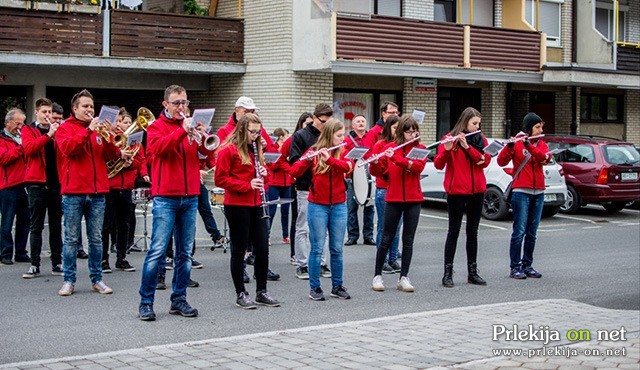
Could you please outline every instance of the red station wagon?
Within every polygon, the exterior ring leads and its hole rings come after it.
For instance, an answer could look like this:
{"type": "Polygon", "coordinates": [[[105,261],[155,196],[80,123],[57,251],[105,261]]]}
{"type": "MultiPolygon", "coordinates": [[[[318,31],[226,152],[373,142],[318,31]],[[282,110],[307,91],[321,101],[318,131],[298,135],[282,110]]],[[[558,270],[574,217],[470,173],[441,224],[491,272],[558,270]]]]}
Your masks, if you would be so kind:
{"type": "Polygon", "coordinates": [[[590,203],[600,203],[608,212],[617,212],[624,208],[627,203],[640,200],[640,155],[633,144],[606,137],[575,135],[546,135],[544,139],[550,149],[567,149],[555,156],[556,161],[562,165],[568,189],[567,200],[560,210],[566,213],[575,213],[582,207],[590,203]]]}

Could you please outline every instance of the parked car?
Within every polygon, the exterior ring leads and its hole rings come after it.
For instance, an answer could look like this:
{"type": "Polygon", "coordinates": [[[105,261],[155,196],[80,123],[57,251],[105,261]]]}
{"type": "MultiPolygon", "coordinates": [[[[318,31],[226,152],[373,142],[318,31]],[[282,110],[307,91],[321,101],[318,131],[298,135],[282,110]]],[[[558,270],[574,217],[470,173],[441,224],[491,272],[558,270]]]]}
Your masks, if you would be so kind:
{"type": "MultiPolygon", "coordinates": [[[[502,220],[506,218],[511,206],[503,199],[503,194],[511,180],[512,162],[503,168],[498,165],[496,158],[492,158],[491,162],[485,170],[485,174],[487,181],[487,188],[484,197],[482,216],[491,220],[502,220]]],[[[561,166],[554,161],[544,166],[545,188],[543,215],[547,217],[554,215],[560,211],[560,207],[564,204],[567,194],[567,188],[561,166]]],[[[421,175],[421,183],[423,195],[426,200],[446,201],[446,196],[443,184],[445,170],[436,170],[432,159],[436,156],[437,147],[428,153],[428,161],[421,175]]],[[[488,139],[489,144],[496,139],[488,139]]]]}
{"type": "Polygon", "coordinates": [[[568,190],[567,200],[560,211],[568,213],[575,213],[583,206],[592,203],[601,204],[608,212],[618,212],[629,203],[640,200],[640,155],[633,144],[610,138],[593,136],[577,135],[548,135],[544,137],[550,149],[560,148],[567,150],[555,155],[555,160],[563,166],[568,190]]]}

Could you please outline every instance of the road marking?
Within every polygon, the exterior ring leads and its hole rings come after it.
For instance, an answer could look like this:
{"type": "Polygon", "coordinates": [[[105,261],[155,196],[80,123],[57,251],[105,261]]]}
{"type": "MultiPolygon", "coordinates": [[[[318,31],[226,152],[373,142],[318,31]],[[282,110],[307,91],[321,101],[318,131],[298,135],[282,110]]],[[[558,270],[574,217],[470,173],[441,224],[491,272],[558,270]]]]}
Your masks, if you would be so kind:
{"type": "Polygon", "coordinates": [[[584,226],[586,227],[582,227],[582,229],[598,229],[603,227],[601,226],[584,226]]]}
{"type": "Polygon", "coordinates": [[[565,228],[555,229],[543,229],[539,228],[538,231],[543,232],[550,232],[563,231],[567,230],[565,228]]]}
{"type": "Polygon", "coordinates": [[[581,221],[594,224],[596,223],[595,221],[588,219],[570,216],[556,214],[554,217],[556,217],[566,219],[581,221]]]}
{"type": "MultiPolygon", "coordinates": [[[[492,228],[500,230],[508,231],[509,229],[503,227],[487,224],[481,223],[478,225],[490,228],[492,228]]],[[[437,219],[444,220],[448,221],[448,217],[444,217],[431,215],[422,214],[421,212],[420,216],[428,218],[432,218],[437,219]]],[[[466,219],[461,222],[466,223],[466,219]]]]}

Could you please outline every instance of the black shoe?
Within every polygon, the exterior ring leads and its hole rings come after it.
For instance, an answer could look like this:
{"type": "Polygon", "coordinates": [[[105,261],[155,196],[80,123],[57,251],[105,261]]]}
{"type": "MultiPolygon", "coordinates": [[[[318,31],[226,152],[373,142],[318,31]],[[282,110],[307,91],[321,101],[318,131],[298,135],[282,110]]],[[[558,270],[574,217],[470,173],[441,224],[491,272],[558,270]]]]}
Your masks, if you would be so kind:
{"type": "Polygon", "coordinates": [[[453,271],[453,265],[451,264],[445,264],[444,269],[444,274],[442,280],[442,285],[449,288],[454,287],[454,283],[452,279],[453,271]]]}
{"type": "Polygon", "coordinates": [[[33,266],[32,264],[28,270],[28,271],[21,276],[25,279],[29,279],[34,278],[40,276],[40,268],[37,266],[33,266]]]}
{"type": "Polygon", "coordinates": [[[192,258],[192,269],[201,269],[203,268],[203,264],[192,258]]]}
{"type": "Polygon", "coordinates": [[[357,244],[357,240],[352,239],[348,239],[344,244],[346,246],[356,245],[357,244]]]}
{"type": "Polygon", "coordinates": [[[155,321],[156,317],[156,316],[153,310],[153,306],[150,304],[141,304],[139,307],[139,316],[140,320],[145,321],[155,321]]]}
{"type": "Polygon", "coordinates": [[[468,283],[478,285],[487,285],[486,281],[479,276],[478,273],[477,265],[476,263],[472,263],[468,265],[468,283]]]}
{"type": "Polygon", "coordinates": [[[313,288],[310,290],[309,297],[310,299],[318,301],[324,301],[325,299],[325,297],[321,288],[319,287],[315,288],[313,288]]]}
{"type": "Polygon", "coordinates": [[[26,255],[16,255],[14,261],[18,263],[31,263],[31,260],[29,256],[25,254],[26,255]]]}
{"type": "Polygon", "coordinates": [[[395,271],[393,272],[400,273],[401,271],[401,265],[397,260],[389,263],[390,267],[395,271]]]}
{"type": "Polygon", "coordinates": [[[107,260],[103,260],[102,263],[102,272],[105,273],[112,273],[112,270],[110,266],[108,261],[107,260]]]}
{"type": "Polygon", "coordinates": [[[347,289],[342,286],[338,286],[338,287],[333,288],[330,295],[332,297],[333,297],[347,300],[352,298],[351,297],[347,292],[347,289]]]}
{"type": "Polygon", "coordinates": [[[88,259],[88,254],[83,250],[79,250],[77,253],[77,258],[80,259],[88,259]]]}
{"type": "Polygon", "coordinates": [[[298,279],[305,280],[309,280],[309,278],[308,267],[306,266],[302,267],[297,267],[296,272],[296,276],[298,279]]]}
{"type": "Polygon", "coordinates": [[[524,268],[523,272],[527,277],[532,278],[541,278],[542,276],[542,274],[538,272],[531,267],[526,267],[528,268],[524,268]]]}
{"type": "Polygon", "coordinates": [[[241,308],[246,309],[255,309],[257,308],[255,304],[249,297],[248,293],[246,292],[242,292],[238,294],[236,302],[236,305],[241,308]]]}
{"type": "Polygon", "coordinates": [[[159,275],[158,280],[156,287],[156,290],[166,290],[167,288],[165,281],[165,277],[164,276],[160,276],[159,275]]]}
{"type": "Polygon", "coordinates": [[[327,278],[331,278],[332,277],[332,273],[328,266],[326,265],[321,265],[320,268],[320,273],[321,277],[327,278]]]}
{"type": "Polygon", "coordinates": [[[364,242],[365,245],[369,245],[374,246],[376,245],[376,243],[374,239],[368,238],[370,239],[365,239],[364,242]]]}
{"type": "Polygon", "coordinates": [[[11,258],[2,258],[0,261],[0,265],[13,265],[13,262],[11,258]]]}
{"type": "Polygon", "coordinates": [[[220,247],[222,247],[226,241],[226,239],[224,236],[220,235],[218,238],[214,239],[214,243],[213,247],[214,249],[220,247]]]}
{"type": "Polygon", "coordinates": [[[116,269],[123,271],[130,272],[134,272],[135,270],[136,269],[132,266],[131,266],[129,262],[125,260],[117,260],[116,263],[116,269]]]}
{"type": "MultiPolygon", "coordinates": [[[[272,271],[273,270],[268,269],[267,276],[267,280],[270,281],[276,281],[280,280],[280,276],[279,274],[272,271]]],[[[254,273],[253,278],[256,279],[256,275],[254,273]]],[[[257,302],[257,299],[256,300],[257,302]]]]}
{"type": "Polygon", "coordinates": [[[252,253],[251,255],[247,256],[245,260],[247,265],[254,265],[255,261],[255,257],[252,253]]]}
{"type": "Polygon", "coordinates": [[[59,264],[52,267],[52,275],[57,276],[63,276],[64,272],[63,271],[62,266],[63,265],[59,264]]]}
{"type": "Polygon", "coordinates": [[[199,287],[199,283],[198,282],[191,279],[190,279],[188,283],[188,287],[191,288],[199,287]]]}
{"type": "Polygon", "coordinates": [[[185,301],[173,301],[171,304],[169,314],[180,315],[184,317],[198,317],[198,310],[193,308],[185,301]]]}
{"type": "Polygon", "coordinates": [[[395,272],[395,271],[389,264],[385,262],[383,265],[382,269],[382,273],[385,274],[394,274],[395,272]]]}
{"type": "Polygon", "coordinates": [[[271,307],[279,307],[281,303],[277,300],[271,297],[266,290],[262,290],[262,291],[257,292],[256,295],[255,303],[271,307]]]}
{"type": "Polygon", "coordinates": [[[247,268],[243,269],[243,282],[246,284],[251,282],[250,277],[246,270],[246,269],[247,268]]]}

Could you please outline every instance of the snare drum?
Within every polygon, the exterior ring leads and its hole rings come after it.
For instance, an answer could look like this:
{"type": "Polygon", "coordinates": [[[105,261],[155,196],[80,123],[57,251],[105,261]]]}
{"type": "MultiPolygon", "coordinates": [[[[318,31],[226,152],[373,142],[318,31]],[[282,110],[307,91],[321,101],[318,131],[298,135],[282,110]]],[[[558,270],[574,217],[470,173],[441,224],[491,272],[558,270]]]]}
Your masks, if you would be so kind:
{"type": "Polygon", "coordinates": [[[371,202],[373,202],[373,198],[375,194],[375,182],[368,169],[368,165],[359,166],[364,161],[360,158],[356,163],[353,173],[352,180],[355,200],[359,205],[366,206],[371,202]]]}
{"type": "Polygon", "coordinates": [[[224,201],[225,193],[224,189],[220,188],[212,188],[214,189],[210,190],[211,201],[210,201],[212,206],[221,205],[223,205],[224,201]]]}
{"type": "Polygon", "coordinates": [[[151,189],[149,188],[137,188],[132,190],[132,202],[135,204],[145,203],[149,201],[151,198],[151,189]]]}

